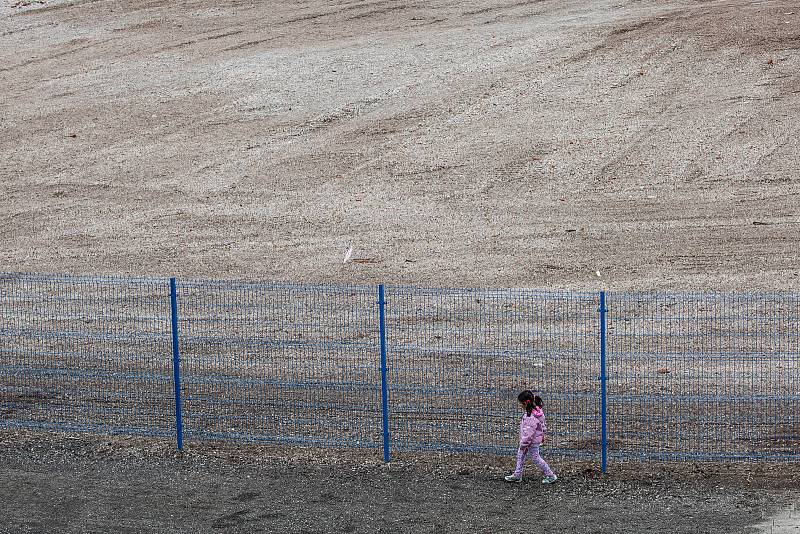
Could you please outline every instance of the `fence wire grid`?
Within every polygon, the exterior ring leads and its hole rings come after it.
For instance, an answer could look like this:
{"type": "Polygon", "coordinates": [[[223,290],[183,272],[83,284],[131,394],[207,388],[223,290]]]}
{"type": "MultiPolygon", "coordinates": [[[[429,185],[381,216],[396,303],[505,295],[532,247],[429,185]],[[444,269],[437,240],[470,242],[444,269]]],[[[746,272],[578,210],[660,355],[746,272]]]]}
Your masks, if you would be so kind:
{"type": "Polygon", "coordinates": [[[509,453],[516,447],[519,415],[515,397],[521,389],[536,389],[544,399],[549,429],[548,454],[582,458],[598,458],[602,447],[613,460],[800,460],[800,294],[606,293],[605,346],[601,343],[600,293],[559,291],[442,289],[386,285],[382,305],[377,286],[360,286],[177,280],[175,321],[172,325],[170,279],[102,277],[0,273],[0,428],[30,428],[175,437],[177,424],[172,335],[175,326],[179,342],[182,431],[187,440],[236,440],[409,451],[422,450],[509,453]],[[606,384],[606,434],[601,427],[601,377],[606,384]],[[381,357],[381,305],[384,312],[385,369],[381,357]]]}

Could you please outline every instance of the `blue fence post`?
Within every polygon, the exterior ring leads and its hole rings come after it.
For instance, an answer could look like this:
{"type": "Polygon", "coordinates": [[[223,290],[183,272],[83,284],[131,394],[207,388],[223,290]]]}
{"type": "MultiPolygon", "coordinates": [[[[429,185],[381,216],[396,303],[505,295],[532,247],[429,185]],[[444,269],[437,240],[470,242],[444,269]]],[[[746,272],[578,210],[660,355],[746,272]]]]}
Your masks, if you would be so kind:
{"type": "Polygon", "coordinates": [[[389,442],[388,411],[387,361],[386,352],[385,304],[384,284],[379,284],[378,289],[379,319],[380,333],[381,363],[382,412],[383,428],[383,455],[385,464],[390,461],[389,442]]]}
{"type": "Polygon", "coordinates": [[[601,403],[601,472],[605,474],[607,466],[607,429],[606,388],[606,382],[607,378],[606,371],[606,298],[605,291],[600,291],[600,305],[599,309],[600,317],[600,371],[601,403]]]}
{"type": "Polygon", "coordinates": [[[181,407],[180,364],[180,360],[178,338],[178,322],[177,307],[176,280],[173,276],[170,280],[171,313],[172,335],[173,361],[174,388],[175,394],[176,431],[177,437],[177,446],[179,451],[183,451],[183,431],[181,407]]]}

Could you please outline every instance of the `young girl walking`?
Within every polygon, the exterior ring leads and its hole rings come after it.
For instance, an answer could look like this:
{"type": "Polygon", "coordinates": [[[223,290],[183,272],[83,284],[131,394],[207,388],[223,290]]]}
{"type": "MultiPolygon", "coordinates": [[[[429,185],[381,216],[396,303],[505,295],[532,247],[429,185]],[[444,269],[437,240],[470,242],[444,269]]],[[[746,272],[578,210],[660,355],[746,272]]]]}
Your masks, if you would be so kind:
{"type": "Polygon", "coordinates": [[[525,413],[522,417],[520,425],[520,442],[516,460],[516,469],[512,474],[505,477],[506,482],[520,482],[523,470],[523,465],[526,457],[530,457],[546,477],[542,480],[542,484],[552,484],[558,479],[548,465],[541,457],[539,453],[540,445],[544,442],[546,427],[542,399],[529,390],[525,390],[518,395],[518,400],[525,413]]]}

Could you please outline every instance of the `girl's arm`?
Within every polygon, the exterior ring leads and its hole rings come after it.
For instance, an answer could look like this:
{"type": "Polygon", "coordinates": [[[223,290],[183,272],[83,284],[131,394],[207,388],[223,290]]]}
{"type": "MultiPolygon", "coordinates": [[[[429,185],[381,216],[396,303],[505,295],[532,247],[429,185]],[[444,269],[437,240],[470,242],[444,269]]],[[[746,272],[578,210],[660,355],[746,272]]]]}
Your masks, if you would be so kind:
{"type": "Polygon", "coordinates": [[[547,434],[547,428],[546,424],[545,419],[546,418],[542,417],[541,425],[542,437],[541,443],[544,445],[547,434]]]}
{"type": "Polygon", "coordinates": [[[520,433],[520,447],[526,447],[530,446],[533,440],[534,427],[527,425],[522,425],[520,433]]]}

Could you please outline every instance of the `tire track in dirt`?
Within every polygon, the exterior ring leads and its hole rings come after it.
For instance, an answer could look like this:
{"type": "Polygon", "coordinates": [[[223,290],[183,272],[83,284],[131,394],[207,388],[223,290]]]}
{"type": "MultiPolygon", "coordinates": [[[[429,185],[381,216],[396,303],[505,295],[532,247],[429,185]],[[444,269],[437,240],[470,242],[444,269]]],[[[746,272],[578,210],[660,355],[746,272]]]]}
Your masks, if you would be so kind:
{"type": "Polygon", "coordinates": [[[81,7],[86,5],[104,2],[106,0],[77,0],[70,2],[60,3],[52,5],[46,5],[43,7],[38,7],[25,10],[14,15],[18,16],[27,16],[55,13],[64,10],[69,10],[76,7],[81,7]]]}
{"type": "Polygon", "coordinates": [[[33,30],[50,27],[54,24],[51,23],[42,23],[38,24],[34,24],[34,25],[5,31],[0,34],[0,38],[6,37],[17,34],[33,30]]]}
{"type": "MultiPolygon", "coordinates": [[[[211,35],[185,41],[171,45],[164,46],[153,49],[153,52],[160,52],[176,50],[195,45],[208,43],[214,41],[243,34],[245,30],[232,30],[221,33],[215,32],[211,35]]],[[[223,48],[222,51],[230,50],[236,48],[223,48]]],[[[270,39],[267,39],[256,42],[262,42],[267,41],[270,39]]]]}
{"type": "Polygon", "coordinates": [[[39,58],[30,59],[8,67],[0,67],[0,72],[5,72],[15,70],[34,65],[35,66],[67,56],[91,49],[109,42],[111,39],[92,41],[82,46],[76,46],[89,40],[84,39],[79,43],[71,41],[71,42],[65,44],[75,46],[74,48],[39,58]]]}
{"type": "Polygon", "coordinates": [[[406,5],[390,6],[382,9],[372,10],[356,15],[347,18],[348,21],[355,21],[367,18],[376,17],[376,16],[385,15],[402,11],[407,11],[411,9],[416,9],[418,6],[411,4],[406,5]]]}
{"type": "Polygon", "coordinates": [[[505,4],[497,6],[490,6],[475,10],[463,12],[463,16],[470,16],[479,15],[501,11],[506,11],[513,10],[520,7],[526,7],[543,2],[544,0],[525,0],[521,1],[515,2],[509,4],[505,4]]]}

